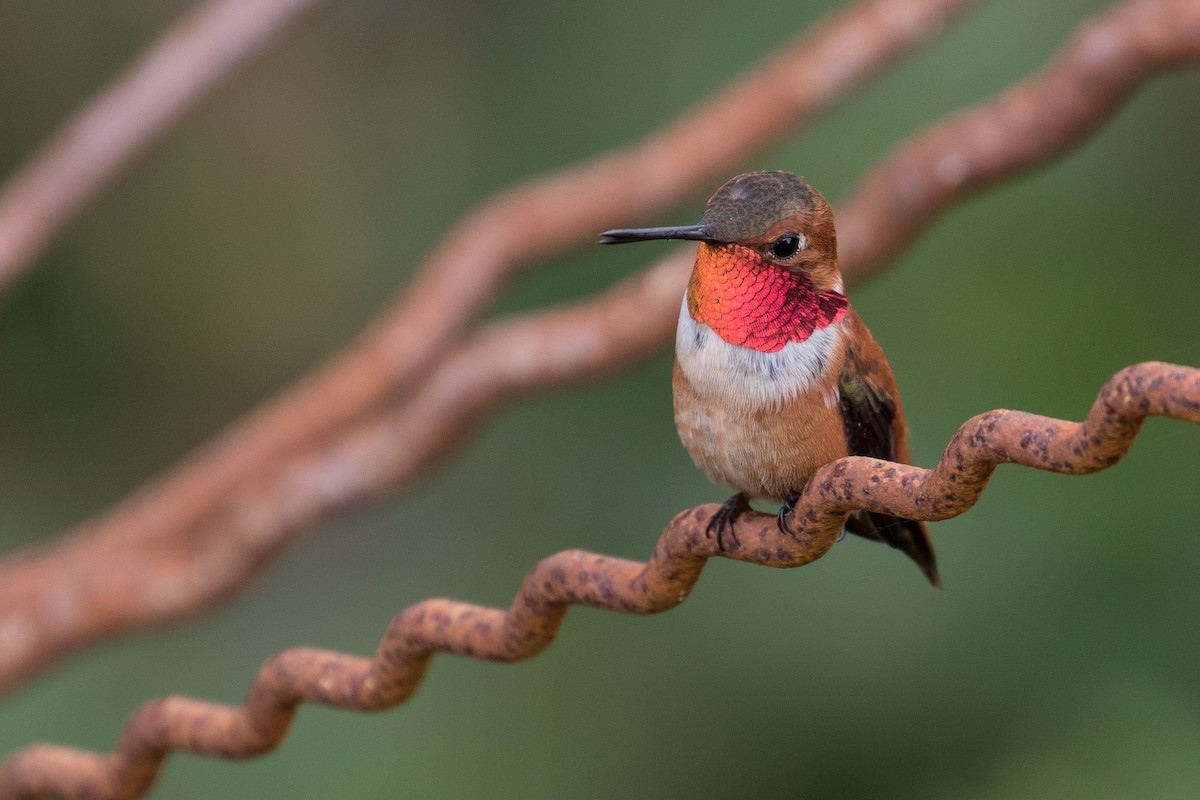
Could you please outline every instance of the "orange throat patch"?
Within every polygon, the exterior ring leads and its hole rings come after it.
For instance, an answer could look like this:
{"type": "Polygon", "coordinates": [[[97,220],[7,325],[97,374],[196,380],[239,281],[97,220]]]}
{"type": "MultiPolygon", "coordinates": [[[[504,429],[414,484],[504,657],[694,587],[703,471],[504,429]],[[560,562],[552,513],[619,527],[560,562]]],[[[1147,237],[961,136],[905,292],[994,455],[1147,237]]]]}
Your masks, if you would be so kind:
{"type": "Polygon", "coordinates": [[[845,295],[832,291],[817,294],[806,275],[789,271],[762,259],[755,251],[741,245],[701,243],[688,288],[687,297],[688,309],[693,319],[708,326],[726,342],[764,352],[777,352],[790,342],[803,342],[817,330],[841,321],[845,316],[848,304],[845,295]]]}

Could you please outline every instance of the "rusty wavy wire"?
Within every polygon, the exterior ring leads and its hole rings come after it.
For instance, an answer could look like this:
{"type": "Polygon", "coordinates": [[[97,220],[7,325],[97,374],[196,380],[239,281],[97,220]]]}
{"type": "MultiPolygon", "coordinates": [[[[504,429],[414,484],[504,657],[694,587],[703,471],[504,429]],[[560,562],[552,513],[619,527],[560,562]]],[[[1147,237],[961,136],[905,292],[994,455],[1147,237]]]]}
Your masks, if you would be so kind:
{"type": "Polygon", "coordinates": [[[297,460],[325,448],[338,429],[357,422],[414,386],[462,338],[463,332],[511,274],[533,262],[593,238],[597,230],[668,207],[721,176],[754,151],[771,144],[844,97],[851,89],[932,37],[977,0],[862,0],[829,16],[662,129],[623,149],[501,193],[455,223],[424,262],[402,296],[343,352],[230,427],[171,469],[110,509],[70,531],[52,544],[8,557],[0,568],[0,688],[8,687],[54,657],[113,631],[176,617],[229,594],[266,562],[281,544],[277,539],[227,536],[219,522],[260,516],[273,529],[287,511],[264,512],[261,502],[231,504],[230,497],[246,499],[245,485],[283,476],[297,460]],[[188,572],[181,582],[145,580],[159,566],[164,573],[188,572]]]}
{"type": "MultiPolygon", "coordinates": [[[[10,633],[0,647],[0,686],[7,686],[72,649],[118,631],[193,614],[231,594],[253,576],[298,531],[342,507],[410,479],[453,448],[472,424],[500,403],[526,393],[613,370],[648,355],[669,341],[690,259],[680,251],[590,302],[488,327],[459,342],[408,396],[389,407],[361,416],[363,404],[407,373],[379,361],[379,348],[351,349],[346,357],[358,364],[346,371],[337,366],[312,374],[301,391],[286,393],[157,482],[43,550],[17,555],[0,564],[0,628],[10,633]],[[75,608],[47,619],[47,594],[66,585],[75,608]],[[361,417],[333,436],[327,430],[355,408],[361,417]],[[373,364],[374,390],[353,381],[373,364]],[[330,418],[319,418],[323,402],[330,418]]],[[[946,206],[1000,179],[1043,163],[1103,124],[1138,85],[1159,72],[1200,59],[1200,3],[1175,0],[1133,0],[1086,22],[1043,71],[989,102],[920,134],[888,157],[838,215],[845,269],[852,281],[890,259],[946,206]],[[947,157],[956,165],[949,190],[945,182],[947,157]],[[876,229],[890,245],[873,246],[876,229]],[[892,192],[891,185],[927,189],[892,192]],[[1011,149],[1002,144],[1018,132],[1011,149]],[[884,233],[904,228],[902,237],[884,233]]],[[[863,5],[827,23],[810,41],[851,36],[878,7],[863,5]]],[[[438,311],[437,293],[418,290],[408,302],[438,311]]],[[[480,213],[499,213],[504,197],[480,213]]],[[[716,105],[737,102],[728,91],[716,105]]],[[[54,592],[56,608],[62,608],[62,592],[54,592]]],[[[403,313],[382,327],[400,324],[403,313]]]]}
{"type": "Polygon", "coordinates": [[[1133,0],[1086,21],[1041,71],[1009,88],[994,99],[945,120],[901,145],[870,173],[862,185],[840,210],[838,228],[842,265],[855,279],[877,273],[945,210],[964,197],[1068,152],[1106,123],[1147,80],[1165,71],[1200,64],[1200,3],[1195,0],[1133,0]]]}
{"type": "Polygon", "coordinates": [[[1163,416],[1200,424],[1200,369],[1150,362],[1127,367],[1107,381],[1083,422],[1071,422],[1018,411],[993,410],[970,419],[958,429],[938,464],[931,470],[863,457],[845,457],[820,468],[808,482],[791,520],[795,536],[781,534],[773,515],[755,513],[740,519],[738,543],[721,553],[704,531],[716,504],[698,506],[681,512],[667,525],[649,561],[642,563],[576,550],[560,552],[539,562],[527,575],[508,610],[444,599],[429,599],[401,611],[389,625],[373,659],[303,647],[271,657],[259,670],[241,706],[226,706],[180,696],[147,702],[129,718],[113,754],[106,755],[49,745],[35,745],[11,755],[0,769],[0,800],[52,795],[76,798],[132,798],[147,792],[169,752],[176,750],[229,759],[252,757],[273,749],[284,739],[300,703],[307,702],[355,710],[379,710],[398,705],[413,696],[436,652],[500,662],[518,661],[541,652],[553,639],[570,605],[582,605],[634,614],[650,614],[673,608],[688,597],[709,557],[719,556],[779,568],[799,567],[820,558],[832,546],[849,511],[860,508],[928,520],[948,519],[973,507],[999,463],[1011,463],[1065,474],[1088,474],[1114,465],[1128,450],[1147,416],[1163,416]]]}

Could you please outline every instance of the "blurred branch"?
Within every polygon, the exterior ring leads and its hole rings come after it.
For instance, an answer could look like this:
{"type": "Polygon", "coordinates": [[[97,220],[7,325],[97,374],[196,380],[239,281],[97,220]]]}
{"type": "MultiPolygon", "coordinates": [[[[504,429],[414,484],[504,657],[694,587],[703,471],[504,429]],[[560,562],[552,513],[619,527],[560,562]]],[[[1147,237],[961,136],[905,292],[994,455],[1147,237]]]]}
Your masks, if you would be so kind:
{"type": "MultiPolygon", "coordinates": [[[[247,486],[274,485],[273,494],[289,496],[285,479],[304,455],[326,447],[338,428],[363,417],[405,390],[441,356],[513,272],[532,261],[591,238],[602,228],[667,207],[844,96],[850,88],[941,30],[954,13],[971,6],[970,0],[866,0],[835,14],[660,132],[628,148],[502,194],[465,217],[447,233],[403,296],[341,355],[228,430],[196,454],[101,517],[84,524],[52,546],[11,557],[0,568],[0,685],[7,685],[48,660],[94,637],[147,620],[172,618],[234,590],[279,547],[280,538],[256,533],[240,538],[221,528],[234,520],[239,530],[299,530],[287,510],[229,500],[247,498],[247,486]],[[155,566],[180,580],[157,580],[155,566]]],[[[330,464],[318,498],[353,496],[341,483],[372,483],[373,477],[353,475],[330,464]]],[[[328,501],[325,512],[347,500],[328,501]]]]}
{"type": "Polygon", "coordinates": [[[809,481],[792,517],[795,537],[781,533],[773,515],[751,513],[739,519],[740,534],[732,549],[720,552],[705,530],[716,505],[703,505],[679,513],[665,529],[649,562],[640,563],[579,551],[565,551],[544,559],[529,572],[507,611],[443,599],[425,600],[395,616],[372,659],[313,649],[293,649],[274,656],[261,667],[241,706],[233,707],[175,696],[147,703],[130,717],[111,756],[48,745],[35,745],[12,755],[0,770],[0,800],[51,794],[69,797],[130,798],[143,794],[151,786],[168,752],[175,750],[225,758],[245,758],[265,753],[282,742],[302,701],[357,710],[380,710],[402,703],[416,691],[435,653],[442,652],[508,663],[540,653],[553,639],[570,605],[583,605],[640,615],[671,609],[687,598],[709,557],[721,556],[773,567],[799,567],[820,558],[832,546],[850,510],[861,508],[917,519],[942,520],[961,514],[975,504],[998,464],[1010,463],[1067,474],[1086,474],[1110,467],[1126,453],[1147,416],[1164,416],[1200,424],[1200,370],[1149,361],[1120,371],[1103,387],[1084,422],[1076,423],[1011,410],[994,410],[972,418],[960,427],[933,470],[862,457],[841,458],[821,468],[809,481]]]}
{"type": "Polygon", "coordinates": [[[235,488],[183,535],[163,535],[155,546],[127,547],[122,532],[71,536],[52,550],[3,565],[12,576],[0,582],[0,597],[17,602],[10,615],[41,611],[29,602],[57,602],[57,615],[35,628],[42,650],[23,653],[27,659],[57,655],[65,647],[110,633],[198,612],[248,582],[275,552],[306,526],[338,509],[413,479],[470,434],[476,424],[505,400],[627,365],[631,359],[659,350],[670,326],[657,319],[627,316],[629,308],[678,300],[679,282],[691,265],[681,259],[629,279],[603,295],[574,307],[556,309],[484,327],[451,352],[426,379],[422,391],[390,410],[370,416],[345,433],[299,453],[235,488]]]}
{"type": "Polygon", "coordinates": [[[208,91],[276,37],[286,25],[321,0],[211,0],[197,7],[152,45],[150,49],[120,77],[76,112],[0,189],[0,291],[7,287],[42,254],[57,233],[159,136],[205,96],[208,91]]]}
{"type": "Polygon", "coordinates": [[[1137,0],[1118,6],[1083,25],[1042,72],[1014,86],[995,99],[934,126],[901,146],[871,173],[839,214],[838,226],[842,263],[857,278],[870,276],[884,267],[947,208],[973,193],[1065,154],[1106,123],[1144,82],[1162,72],[1200,63],[1200,3],[1195,0],[1137,0]]]}

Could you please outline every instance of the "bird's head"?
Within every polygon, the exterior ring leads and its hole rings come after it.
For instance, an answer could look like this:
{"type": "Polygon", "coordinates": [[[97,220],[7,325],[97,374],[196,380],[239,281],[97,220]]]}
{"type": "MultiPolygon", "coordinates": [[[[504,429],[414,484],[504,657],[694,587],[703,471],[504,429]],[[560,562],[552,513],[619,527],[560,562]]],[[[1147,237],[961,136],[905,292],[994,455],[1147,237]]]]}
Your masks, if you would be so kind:
{"type": "Polygon", "coordinates": [[[798,176],[787,172],[774,171],[748,173],[733,178],[718,189],[708,201],[700,222],[686,226],[610,230],[601,234],[601,243],[609,244],[660,239],[696,240],[702,242],[697,257],[697,270],[706,267],[705,261],[716,260],[752,271],[776,268],[805,277],[814,292],[842,291],[842,282],[837,260],[836,235],[832,211],[824,197],[798,176]]]}

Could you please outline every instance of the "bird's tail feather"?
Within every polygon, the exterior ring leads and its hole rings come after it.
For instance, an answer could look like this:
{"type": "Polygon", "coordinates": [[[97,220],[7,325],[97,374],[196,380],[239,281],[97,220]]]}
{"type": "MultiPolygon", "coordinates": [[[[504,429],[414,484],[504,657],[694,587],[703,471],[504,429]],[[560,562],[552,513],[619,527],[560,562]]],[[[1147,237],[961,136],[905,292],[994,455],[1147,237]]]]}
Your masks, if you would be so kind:
{"type": "Polygon", "coordinates": [[[846,520],[846,530],[869,539],[883,542],[906,553],[919,567],[934,587],[940,587],[935,555],[924,522],[905,519],[882,513],[856,511],[846,520]]]}

